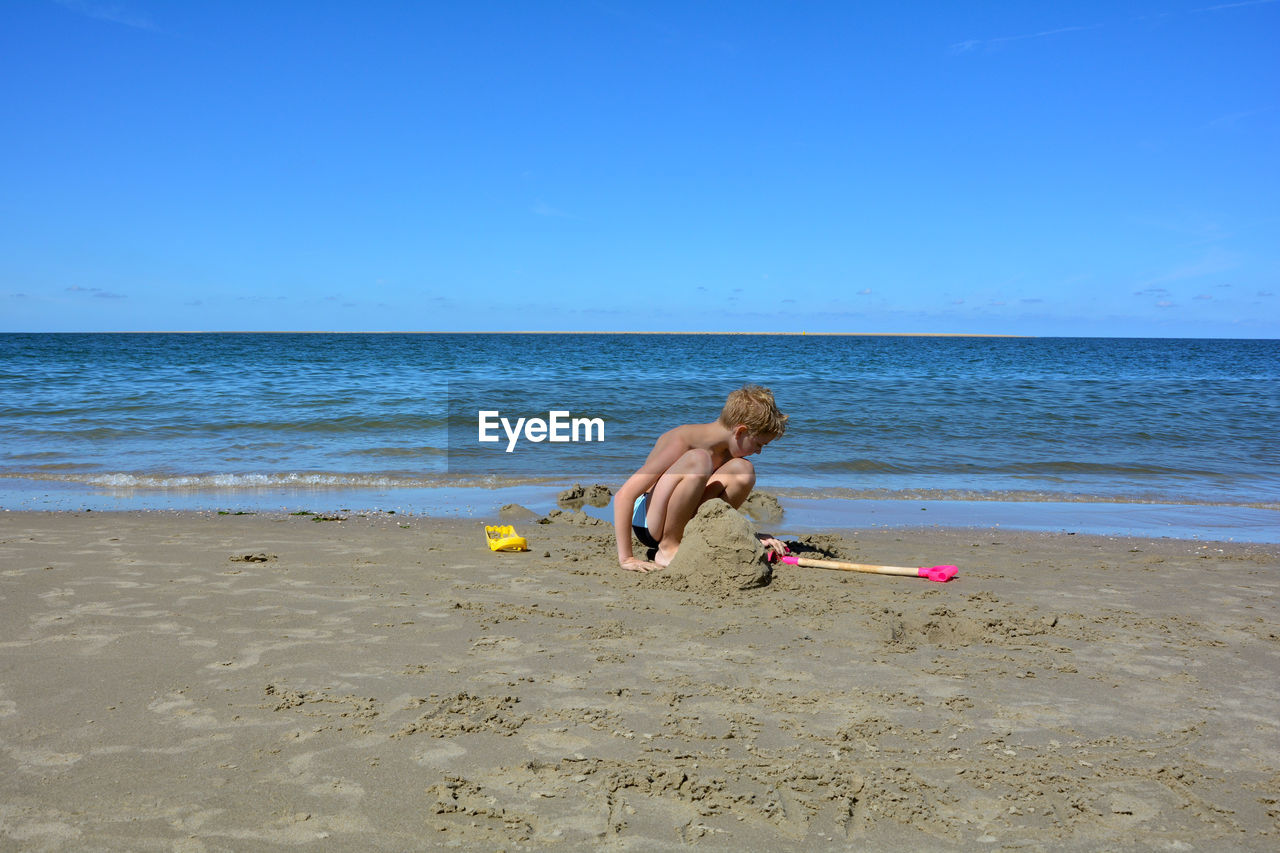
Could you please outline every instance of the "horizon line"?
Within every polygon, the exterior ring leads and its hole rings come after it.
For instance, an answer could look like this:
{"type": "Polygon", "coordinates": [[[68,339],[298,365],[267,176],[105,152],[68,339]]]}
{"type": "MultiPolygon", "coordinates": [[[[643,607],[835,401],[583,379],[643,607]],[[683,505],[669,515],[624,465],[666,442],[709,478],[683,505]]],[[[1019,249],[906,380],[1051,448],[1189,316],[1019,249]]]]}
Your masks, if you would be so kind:
{"type": "Polygon", "coordinates": [[[199,329],[146,329],[142,330],[50,331],[5,331],[0,334],[262,334],[292,334],[413,335],[475,334],[496,335],[670,335],[767,336],[855,336],[878,337],[964,337],[987,338],[1029,338],[1041,336],[1006,333],[891,332],[820,332],[798,331],[713,331],[647,330],[620,331],[616,330],[388,330],[308,330],[286,329],[271,330],[199,329]]]}
{"type": "Polygon", "coordinates": [[[645,336],[768,336],[791,337],[908,337],[931,338],[1020,339],[1060,338],[1072,339],[1223,340],[1252,341],[1278,341],[1280,337],[1252,336],[1129,334],[1028,334],[1004,333],[923,332],[748,331],[606,330],[335,330],[314,329],[310,330],[286,329],[262,330],[212,329],[135,329],[131,330],[0,330],[0,335],[285,335],[567,335],[594,336],[621,335],[645,336]]]}

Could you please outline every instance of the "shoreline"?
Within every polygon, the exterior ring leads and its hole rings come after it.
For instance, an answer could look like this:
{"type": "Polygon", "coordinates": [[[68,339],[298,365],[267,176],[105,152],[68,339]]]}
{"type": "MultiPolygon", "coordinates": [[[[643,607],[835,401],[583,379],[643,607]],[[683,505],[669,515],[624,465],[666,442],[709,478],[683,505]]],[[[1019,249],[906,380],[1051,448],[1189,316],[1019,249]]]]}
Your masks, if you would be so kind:
{"type": "MultiPolygon", "coordinates": [[[[1000,528],[1016,530],[1199,540],[1280,543],[1280,510],[1267,506],[1090,500],[1001,500],[997,498],[939,499],[935,496],[878,498],[831,496],[814,489],[805,497],[785,489],[775,490],[757,489],[777,496],[785,512],[778,529],[800,533],[828,529],[851,530],[866,528],[1000,528]]],[[[27,481],[15,486],[0,480],[0,513],[33,511],[46,512],[218,511],[268,513],[351,511],[391,512],[406,516],[454,518],[496,518],[500,507],[515,502],[541,515],[557,508],[556,496],[569,482],[498,486],[439,486],[379,488],[306,488],[290,487],[231,490],[174,489],[170,490],[96,488],[55,481],[27,481]]],[[[586,512],[609,521],[608,511],[586,506],[586,512]]]]}
{"type": "Polygon", "coordinates": [[[1280,722],[1259,710],[1280,704],[1280,547],[983,529],[873,529],[808,533],[801,542],[841,559],[914,565],[958,563],[961,576],[950,582],[781,568],[766,587],[739,591],[692,586],[676,574],[637,575],[616,568],[610,527],[578,512],[516,524],[532,551],[497,555],[483,545],[483,519],[347,514],[344,519],[158,511],[0,512],[0,644],[7,661],[0,679],[0,839],[42,850],[261,847],[323,842],[380,851],[439,846],[496,849],[713,850],[974,849],[1271,848],[1280,832],[1273,785],[1280,776],[1280,722]]]}

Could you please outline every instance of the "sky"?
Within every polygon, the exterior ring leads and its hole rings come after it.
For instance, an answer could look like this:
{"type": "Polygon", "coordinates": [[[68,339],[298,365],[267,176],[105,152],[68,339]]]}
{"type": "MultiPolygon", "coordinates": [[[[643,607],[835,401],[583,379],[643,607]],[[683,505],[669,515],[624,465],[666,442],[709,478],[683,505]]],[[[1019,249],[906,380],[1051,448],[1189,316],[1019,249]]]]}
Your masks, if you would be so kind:
{"type": "Polygon", "coordinates": [[[270,330],[423,331],[543,330],[914,333],[1280,338],[1280,0],[1096,2],[732,2],[636,0],[386,2],[191,0],[4,0],[0,23],[0,331],[270,330]]]}

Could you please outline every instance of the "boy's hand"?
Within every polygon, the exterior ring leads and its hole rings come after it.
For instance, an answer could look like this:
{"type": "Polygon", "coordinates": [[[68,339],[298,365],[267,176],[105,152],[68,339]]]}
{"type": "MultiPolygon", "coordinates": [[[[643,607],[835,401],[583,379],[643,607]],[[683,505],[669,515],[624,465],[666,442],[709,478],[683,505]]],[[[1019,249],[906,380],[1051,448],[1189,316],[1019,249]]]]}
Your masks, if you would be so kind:
{"type": "Polygon", "coordinates": [[[759,539],[769,553],[774,557],[779,558],[790,553],[788,546],[783,542],[775,538],[764,535],[759,535],[759,539]]]}
{"type": "Polygon", "coordinates": [[[661,570],[663,567],[653,562],[646,561],[634,556],[619,561],[622,568],[631,571],[635,571],[645,573],[661,570]]]}

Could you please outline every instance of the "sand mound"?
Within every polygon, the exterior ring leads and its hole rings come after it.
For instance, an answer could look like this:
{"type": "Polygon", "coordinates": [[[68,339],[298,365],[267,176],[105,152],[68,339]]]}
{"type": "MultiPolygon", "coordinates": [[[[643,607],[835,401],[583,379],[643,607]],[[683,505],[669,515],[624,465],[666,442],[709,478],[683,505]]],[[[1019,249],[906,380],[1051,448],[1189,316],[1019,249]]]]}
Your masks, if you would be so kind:
{"type": "Polygon", "coordinates": [[[521,504],[510,503],[500,507],[498,515],[500,520],[506,522],[529,521],[537,519],[541,516],[521,504]]]}
{"type": "Polygon", "coordinates": [[[823,559],[847,560],[856,562],[856,553],[849,550],[847,543],[840,535],[830,534],[807,534],[799,537],[793,545],[793,552],[801,556],[823,559]]]}
{"type": "Polygon", "coordinates": [[[606,523],[599,519],[588,515],[580,509],[571,511],[555,510],[549,511],[545,517],[539,520],[539,523],[567,523],[584,526],[598,526],[606,523]]]}
{"type": "Polygon", "coordinates": [[[752,492],[742,506],[742,511],[761,524],[775,524],[783,519],[783,508],[775,496],[760,492],[752,492]]]}
{"type": "Polygon", "coordinates": [[[579,483],[575,483],[572,487],[561,492],[558,496],[557,501],[560,506],[575,510],[580,509],[584,504],[599,508],[607,506],[612,498],[612,492],[607,486],[597,483],[585,488],[579,483]]]}
{"type": "Polygon", "coordinates": [[[663,575],[687,578],[689,590],[725,593],[766,585],[772,577],[771,567],[765,559],[765,549],[756,537],[756,530],[749,518],[719,499],[705,502],[688,525],[676,556],[663,575]]]}

